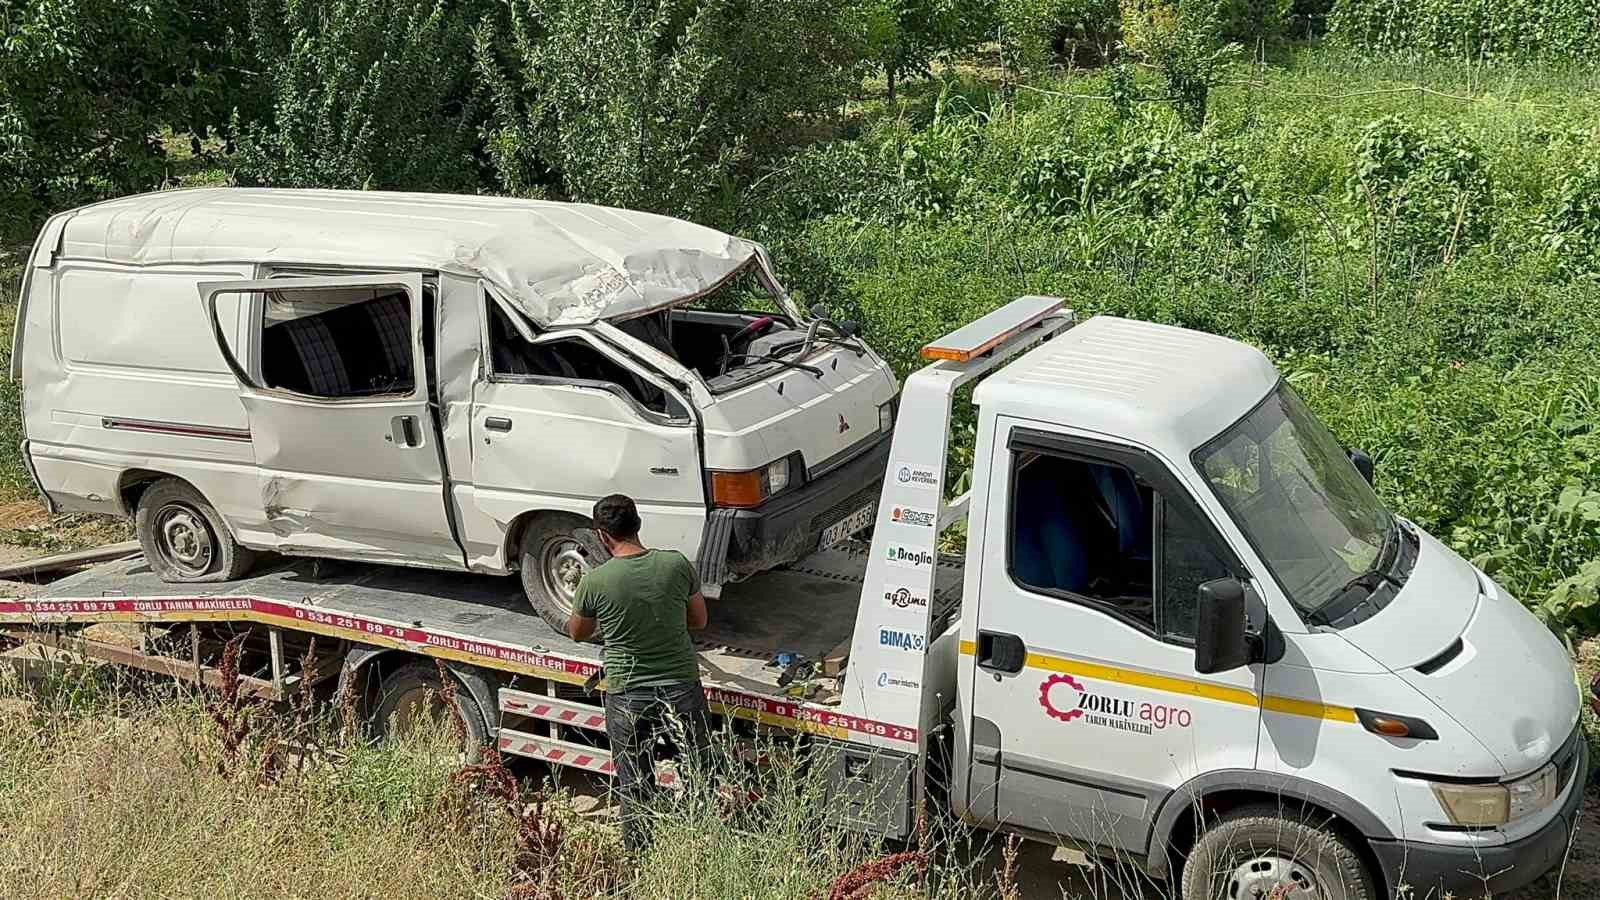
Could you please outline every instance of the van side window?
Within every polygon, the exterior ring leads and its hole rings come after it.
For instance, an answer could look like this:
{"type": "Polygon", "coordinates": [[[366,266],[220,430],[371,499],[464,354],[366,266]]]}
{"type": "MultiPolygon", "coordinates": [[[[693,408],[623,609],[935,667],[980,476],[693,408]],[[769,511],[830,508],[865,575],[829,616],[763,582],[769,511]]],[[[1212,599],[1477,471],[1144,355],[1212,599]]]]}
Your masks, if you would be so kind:
{"type": "Polygon", "coordinates": [[[1201,582],[1228,574],[1207,537],[1176,504],[1166,504],[1160,494],[1124,466],[1026,450],[1014,454],[1009,559],[1012,578],[1025,588],[1100,608],[1164,637],[1191,641],[1194,634],[1196,588],[1201,582]]]}
{"type": "Polygon", "coordinates": [[[645,410],[673,418],[686,417],[687,413],[677,402],[649,380],[642,378],[578,338],[535,344],[523,340],[495,303],[486,304],[489,318],[490,369],[495,375],[546,381],[561,381],[619,390],[645,410]]]}
{"type": "Polygon", "coordinates": [[[264,386],[329,399],[412,393],[415,383],[410,302],[404,291],[352,288],[269,293],[265,304],[261,351],[261,373],[264,386]]]}

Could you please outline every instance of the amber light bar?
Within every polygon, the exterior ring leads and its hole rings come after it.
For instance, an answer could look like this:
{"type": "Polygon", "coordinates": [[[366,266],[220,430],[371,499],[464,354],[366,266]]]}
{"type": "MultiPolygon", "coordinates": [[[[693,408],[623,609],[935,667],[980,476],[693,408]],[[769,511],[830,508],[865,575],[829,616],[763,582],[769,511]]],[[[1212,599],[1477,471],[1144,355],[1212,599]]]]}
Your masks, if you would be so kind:
{"type": "Polygon", "coordinates": [[[924,359],[968,362],[990,351],[1003,342],[1062,309],[1065,303],[1061,298],[1030,296],[1020,298],[962,327],[923,347],[919,353],[924,359]]]}

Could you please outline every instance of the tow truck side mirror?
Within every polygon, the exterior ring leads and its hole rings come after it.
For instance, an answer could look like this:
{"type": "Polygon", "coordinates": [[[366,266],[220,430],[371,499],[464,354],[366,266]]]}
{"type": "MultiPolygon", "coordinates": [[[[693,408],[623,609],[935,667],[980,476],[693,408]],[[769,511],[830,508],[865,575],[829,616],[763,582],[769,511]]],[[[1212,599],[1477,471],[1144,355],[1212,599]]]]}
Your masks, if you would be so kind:
{"type": "Polygon", "coordinates": [[[1356,448],[1350,448],[1346,451],[1349,459],[1356,469],[1369,484],[1374,484],[1375,464],[1373,458],[1363,450],[1356,448]]]}
{"type": "Polygon", "coordinates": [[[1246,595],[1239,579],[1229,577],[1206,582],[1198,586],[1197,626],[1195,652],[1195,668],[1198,673],[1211,674],[1233,670],[1249,664],[1253,655],[1247,630],[1246,595]]]}

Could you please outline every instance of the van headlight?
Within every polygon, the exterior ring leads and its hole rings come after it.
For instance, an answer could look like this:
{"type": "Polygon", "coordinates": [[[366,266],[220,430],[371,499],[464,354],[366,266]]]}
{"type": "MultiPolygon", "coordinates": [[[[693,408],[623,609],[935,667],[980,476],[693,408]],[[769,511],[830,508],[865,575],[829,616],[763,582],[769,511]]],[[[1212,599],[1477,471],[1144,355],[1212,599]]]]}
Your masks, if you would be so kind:
{"type": "Polygon", "coordinates": [[[888,433],[893,431],[894,421],[894,401],[879,406],[879,424],[881,433],[888,433]]]}
{"type": "Polygon", "coordinates": [[[1492,784],[1465,784],[1431,783],[1431,788],[1453,825],[1475,827],[1500,826],[1527,817],[1553,804],[1559,792],[1559,777],[1557,767],[1552,763],[1529,775],[1511,782],[1492,784]]]}
{"type": "Polygon", "coordinates": [[[711,471],[712,500],[715,506],[733,508],[751,508],[759,505],[767,499],[787,489],[790,485],[798,465],[798,454],[792,454],[756,469],[740,471],[711,471]]]}

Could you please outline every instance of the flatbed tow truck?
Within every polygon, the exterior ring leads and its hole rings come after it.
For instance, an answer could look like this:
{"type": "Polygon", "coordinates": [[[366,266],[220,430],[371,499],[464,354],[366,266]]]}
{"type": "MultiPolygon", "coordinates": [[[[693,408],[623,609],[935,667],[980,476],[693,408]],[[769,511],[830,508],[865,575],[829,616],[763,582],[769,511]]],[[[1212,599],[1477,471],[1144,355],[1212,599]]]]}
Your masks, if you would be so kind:
{"type": "MultiPolygon", "coordinates": [[[[726,588],[697,643],[709,706],[741,733],[774,732],[835,751],[818,756],[840,823],[902,840],[912,835],[918,810],[943,811],[964,822],[1132,861],[1187,900],[1221,897],[1366,898],[1441,890],[1510,891],[1558,863],[1575,821],[1587,764],[1572,663],[1556,639],[1493,582],[1420,529],[1385,509],[1353,462],[1257,350],[1184,329],[1099,317],[1079,322],[1054,298],[1022,297],[923,348],[931,363],[906,380],[871,539],[821,548],[795,565],[726,588]],[[974,395],[979,412],[970,492],[947,501],[947,458],[954,393],[991,373],[974,395]],[[940,553],[941,534],[965,521],[965,556],[940,553]]],[[[528,607],[515,580],[294,558],[246,579],[177,595],[137,559],[103,564],[52,583],[40,597],[0,601],[0,624],[11,639],[52,644],[134,668],[216,684],[223,640],[245,633],[242,690],[272,699],[334,676],[360,694],[377,731],[448,671],[469,737],[503,753],[608,775],[599,648],[559,635],[528,607]],[[99,622],[140,625],[136,647],[96,637],[99,622]],[[300,667],[315,641],[315,655],[343,665],[300,667]]]]}

